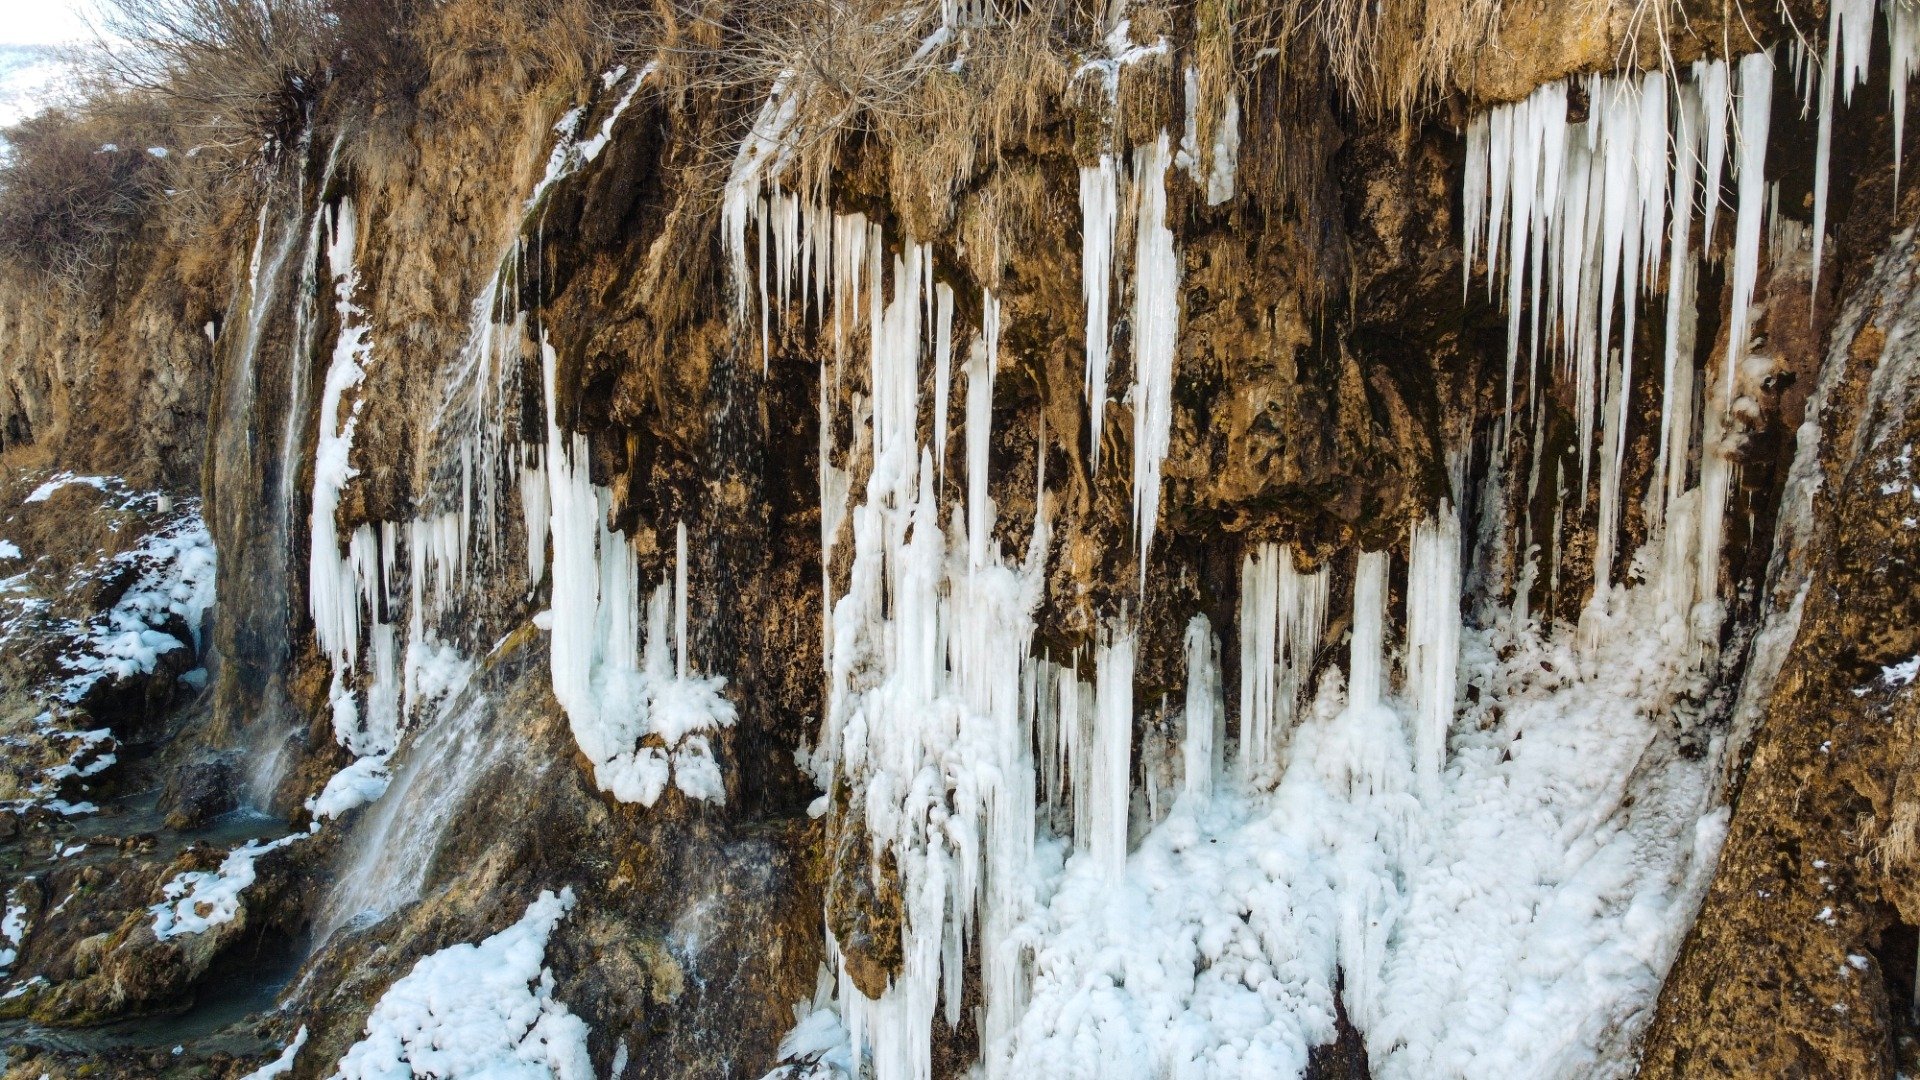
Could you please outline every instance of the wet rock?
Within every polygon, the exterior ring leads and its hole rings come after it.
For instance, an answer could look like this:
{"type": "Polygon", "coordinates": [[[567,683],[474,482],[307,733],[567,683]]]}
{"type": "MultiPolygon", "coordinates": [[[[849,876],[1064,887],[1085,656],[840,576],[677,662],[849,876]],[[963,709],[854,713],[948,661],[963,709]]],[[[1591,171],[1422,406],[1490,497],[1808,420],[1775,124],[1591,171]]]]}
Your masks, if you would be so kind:
{"type": "Polygon", "coordinates": [[[238,806],[236,761],[229,755],[219,755],[184,763],[170,772],[159,803],[167,829],[188,830],[203,826],[222,814],[238,806]]]}

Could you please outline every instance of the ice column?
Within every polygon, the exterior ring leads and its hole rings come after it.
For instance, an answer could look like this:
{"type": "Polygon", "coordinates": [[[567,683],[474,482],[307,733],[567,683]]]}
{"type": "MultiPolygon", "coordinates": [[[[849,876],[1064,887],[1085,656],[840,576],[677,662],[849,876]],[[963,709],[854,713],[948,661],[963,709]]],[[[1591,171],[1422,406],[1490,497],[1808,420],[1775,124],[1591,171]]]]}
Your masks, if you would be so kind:
{"type": "Polygon", "coordinates": [[[1459,651],[1461,576],[1460,526],[1458,516],[1444,500],[1435,516],[1416,523],[1411,538],[1407,594],[1408,689],[1415,705],[1414,754],[1416,772],[1422,796],[1430,800],[1438,796],[1440,775],[1445,763],[1447,733],[1452,722],[1459,651]]]}
{"type": "Polygon", "coordinates": [[[1171,424],[1173,365],[1178,333],[1178,295],[1180,271],[1172,234],[1166,223],[1165,177],[1168,164],[1168,135],[1163,131],[1155,142],[1139,148],[1135,153],[1136,245],[1133,323],[1135,381],[1131,393],[1134,416],[1134,511],[1140,583],[1144,591],[1152,539],[1157,524],[1162,463],[1168,450],[1171,424]]]}
{"type": "Polygon", "coordinates": [[[1089,810],[1090,857],[1108,880],[1117,881],[1124,875],[1127,851],[1130,788],[1135,652],[1134,630],[1123,618],[1107,629],[1096,652],[1097,667],[1089,810]]]}
{"type": "Polygon", "coordinates": [[[1240,755],[1245,776],[1253,782],[1276,780],[1280,771],[1279,748],[1293,724],[1300,696],[1307,689],[1327,612],[1330,578],[1325,569],[1306,575],[1295,570],[1291,549],[1267,542],[1248,554],[1243,563],[1240,619],[1241,633],[1241,734],[1240,755]]]}
{"type": "Polygon", "coordinates": [[[1102,153],[1097,165],[1080,168],[1080,202],[1082,217],[1082,282],[1086,308],[1086,364],[1085,377],[1091,435],[1089,454],[1090,471],[1097,474],[1100,451],[1101,429],[1107,394],[1107,375],[1109,356],[1109,316],[1112,271],[1111,267],[1118,213],[1118,188],[1117,165],[1113,155],[1102,153]]]}
{"type": "Polygon", "coordinates": [[[1198,803],[1204,803],[1211,798],[1224,735],[1224,718],[1220,698],[1219,642],[1204,614],[1197,614],[1190,621],[1184,634],[1187,663],[1187,682],[1184,715],[1183,764],[1183,796],[1198,803]]]}

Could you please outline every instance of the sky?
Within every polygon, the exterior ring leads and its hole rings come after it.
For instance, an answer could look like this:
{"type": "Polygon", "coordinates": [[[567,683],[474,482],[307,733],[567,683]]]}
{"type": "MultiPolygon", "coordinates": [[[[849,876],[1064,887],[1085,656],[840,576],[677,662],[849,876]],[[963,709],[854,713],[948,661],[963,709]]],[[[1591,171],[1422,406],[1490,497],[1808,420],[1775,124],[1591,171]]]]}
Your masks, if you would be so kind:
{"type": "Polygon", "coordinates": [[[82,13],[90,7],[88,0],[0,0],[0,6],[7,9],[0,17],[0,44],[63,44],[85,39],[91,36],[82,13]]]}

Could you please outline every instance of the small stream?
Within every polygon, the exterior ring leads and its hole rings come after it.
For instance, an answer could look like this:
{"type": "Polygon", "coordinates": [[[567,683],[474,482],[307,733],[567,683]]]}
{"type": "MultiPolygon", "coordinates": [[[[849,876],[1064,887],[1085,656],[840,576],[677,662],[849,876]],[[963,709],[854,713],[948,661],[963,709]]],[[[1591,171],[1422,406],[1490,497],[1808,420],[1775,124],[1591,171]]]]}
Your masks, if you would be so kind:
{"type": "Polygon", "coordinates": [[[279,1045],[256,1034],[241,1022],[272,1010],[281,992],[290,982],[308,953],[303,943],[287,943],[286,947],[244,958],[224,958],[202,983],[194,1001],[182,1011],[144,1016],[89,1028],[50,1028],[28,1021],[0,1021],[0,1068],[4,1067],[6,1047],[21,1046],[71,1053],[165,1049],[193,1042],[196,1053],[256,1054],[279,1045]]]}

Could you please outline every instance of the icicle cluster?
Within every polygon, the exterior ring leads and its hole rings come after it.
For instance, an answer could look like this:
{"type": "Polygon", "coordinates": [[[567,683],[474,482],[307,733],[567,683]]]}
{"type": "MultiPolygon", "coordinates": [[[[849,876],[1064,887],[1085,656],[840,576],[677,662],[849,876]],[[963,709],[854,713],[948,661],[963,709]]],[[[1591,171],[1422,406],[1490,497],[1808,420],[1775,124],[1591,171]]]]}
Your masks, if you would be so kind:
{"type": "Polygon", "coordinates": [[[1270,781],[1278,776],[1280,746],[1291,729],[1300,700],[1307,691],[1327,613],[1330,578],[1325,568],[1311,574],[1298,573],[1289,550],[1268,542],[1247,553],[1242,567],[1239,637],[1241,651],[1240,754],[1243,775],[1250,781],[1270,781]]]}
{"type": "MultiPolygon", "coordinates": [[[[345,200],[324,224],[340,332],[322,386],[312,499],[309,596],[317,637],[334,670],[331,694],[336,735],[350,750],[381,765],[396,748],[411,715],[451,701],[476,667],[454,640],[442,636],[444,619],[491,583],[476,571],[475,558],[500,554],[498,512],[506,482],[517,480],[525,528],[529,581],[537,585],[545,575],[547,528],[558,512],[549,499],[551,466],[540,442],[513,441],[524,314],[511,305],[522,263],[520,237],[531,215],[544,212],[548,191],[598,158],[611,141],[614,128],[655,69],[651,63],[631,76],[623,66],[603,75],[604,89],[625,88],[591,138],[579,137],[585,109],[573,109],[559,121],[545,171],[524,203],[517,199],[504,213],[513,230],[489,277],[472,301],[467,340],[442,374],[443,396],[429,432],[427,508],[409,522],[366,522],[342,541],[336,524],[342,489],[358,473],[350,458],[361,405],[357,393],[371,360],[370,328],[355,295],[362,286],[353,261],[358,230],[354,205],[345,200]],[[363,688],[356,676],[364,661],[367,669],[363,688]]],[[[688,735],[680,787],[699,798],[717,798],[724,788],[703,735],[688,735]]],[[[670,730],[704,729],[732,716],[693,693],[688,707],[708,720],[669,722],[670,730]]],[[[310,322],[297,310],[296,350],[310,322]]],[[[315,220],[313,244],[323,233],[323,221],[315,220]]],[[[291,420],[287,446],[295,446],[291,420]]]]}
{"type": "Polygon", "coordinates": [[[585,436],[563,434],[558,421],[555,350],[542,342],[548,437],[545,453],[553,559],[550,665],[554,694],[566,712],[576,742],[594,766],[597,786],[621,800],[652,806],[671,783],[690,798],[724,803],[725,785],[709,736],[735,722],[735,708],[723,695],[725,679],[690,674],[686,646],[687,598],[685,526],[678,531],[678,555],[673,583],[655,588],[647,605],[644,658],[642,651],[640,584],[633,551],[623,535],[605,525],[611,511],[611,493],[590,481],[585,436]],[[675,627],[670,652],[668,625],[675,627]]]}
{"type": "MultiPolygon", "coordinates": [[[[1692,516],[1678,526],[1699,539],[1673,555],[1697,562],[1690,575],[1710,602],[1717,580],[1719,525],[1725,494],[1717,439],[1707,438],[1694,460],[1690,433],[1724,428],[1734,374],[1745,357],[1767,205],[1764,169],[1773,80],[1772,58],[1762,51],[1739,59],[1736,74],[1723,61],[1699,60],[1684,83],[1657,71],[1634,77],[1586,77],[1589,117],[1582,123],[1568,122],[1569,82],[1549,83],[1523,101],[1476,116],[1469,126],[1464,194],[1467,273],[1484,247],[1490,291],[1503,280],[1509,320],[1506,423],[1512,424],[1518,356],[1525,346],[1534,425],[1542,424],[1539,396],[1542,357],[1557,357],[1573,374],[1581,503],[1589,489],[1598,426],[1599,478],[1594,605],[1609,604],[1617,550],[1637,314],[1642,296],[1665,273],[1668,293],[1663,362],[1659,492],[1650,501],[1650,523],[1658,530],[1675,507],[1692,516]],[[1697,251],[1711,246],[1729,148],[1738,197],[1730,273],[1730,342],[1726,394],[1695,394],[1697,251]],[[1682,506],[1690,467],[1700,475],[1699,506],[1682,506]],[[1694,246],[1692,224],[1697,207],[1704,207],[1700,246],[1694,246]],[[1624,330],[1617,345],[1610,338],[1616,317],[1624,330]]],[[[1555,583],[1562,522],[1555,519],[1555,583]]],[[[1673,617],[1687,619],[1691,599],[1673,617]]]]}

